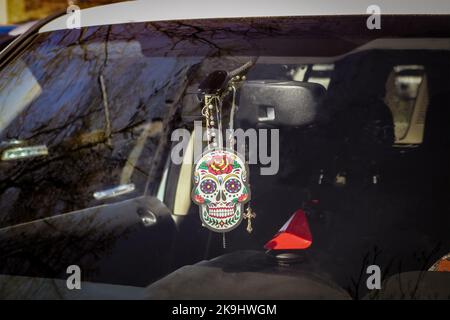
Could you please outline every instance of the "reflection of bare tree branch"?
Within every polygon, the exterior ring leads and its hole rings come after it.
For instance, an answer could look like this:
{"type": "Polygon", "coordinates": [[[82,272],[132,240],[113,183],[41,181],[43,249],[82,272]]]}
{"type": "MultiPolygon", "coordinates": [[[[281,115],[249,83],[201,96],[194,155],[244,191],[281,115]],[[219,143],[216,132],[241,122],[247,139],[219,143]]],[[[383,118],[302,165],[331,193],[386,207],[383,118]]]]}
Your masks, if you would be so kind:
{"type": "Polygon", "coordinates": [[[148,138],[153,137],[160,134],[163,130],[162,123],[161,121],[152,122],[147,124],[143,129],[141,134],[137,140],[135,146],[128,157],[127,162],[122,171],[120,182],[121,185],[130,183],[131,179],[134,169],[142,170],[137,167],[138,158],[140,158],[146,142],[147,142],[148,138]]]}
{"type": "Polygon", "coordinates": [[[441,245],[439,242],[428,254],[424,251],[421,252],[422,264],[419,276],[413,290],[411,294],[411,298],[409,299],[415,299],[416,297],[417,291],[419,288],[420,282],[423,280],[424,276],[428,270],[429,266],[431,265],[433,261],[432,259],[436,259],[436,255],[439,251],[441,247],[441,245]]]}
{"type": "MultiPolygon", "coordinates": [[[[362,269],[366,269],[369,264],[381,266],[382,271],[381,283],[385,284],[387,280],[396,274],[396,285],[400,294],[399,296],[392,297],[386,296],[383,292],[383,284],[382,286],[382,290],[376,290],[368,293],[368,297],[371,299],[388,299],[392,298],[399,299],[416,299],[418,298],[417,294],[422,281],[426,275],[429,267],[435,259],[441,248],[441,244],[438,243],[430,250],[426,252],[422,250],[420,253],[421,267],[413,270],[405,269],[404,264],[404,260],[409,257],[401,257],[399,256],[391,258],[387,264],[381,264],[377,258],[381,256],[381,252],[376,249],[374,251],[372,261],[369,263],[366,257],[372,255],[368,253],[363,261],[362,269]],[[414,284],[409,283],[404,283],[402,276],[404,273],[410,271],[419,271],[419,274],[414,284]],[[397,268],[393,269],[393,265],[397,265],[397,268]]],[[[349,291],[355,299],[361,298],[358,288],[364,288],[366,277],[361,278],[361,274],[358,280],[352,280],[353,287],[348,289],[349,291]]]]}
{"type": "Polygon", "coordinates": [[[183,81],[181,86],[179,88],[175,93],[173,99],[165,99],[169,103],[168,108],[167,117],[164,119],[163,124],[164,131],[161,136],[160,142],[152,158],[151,163],[150,173],[148,178],[146,184],[144,195],[148,195],[150,188],[150,182],[154,181],[157,176],[162,174],[161,168],[163,165],[163,155],[167,150],[169,139],[170,134],[169,134],[173,127],[173,122],[176,114],[180,106],[180,102],[188,87],[190,78],[189,80],[187,77],[179,80],[183,81]]]}
{"type": "Polygon", "coordinates": [[[351,283],[353,287],[348,288],[348,290],[352,296],[356,299],[360,298],[359,297],[359,292],[361,285],[366,282],[365,281],[364,277],[366,274],[366,270],[370,256],[371,252],[368,252],[364,255],[359,274],[357,279],[351,278],[351,283]]]}
{"type": "Polygon", "coordinates": [[[111,135],[111,128],[110,113],[108,97],[106,86],[103,74],[101,74],[99,78],[102,94],[102,98],[104,106],[105,118],[105,133],[107,141],[107,145],[112,148],[111,135]]]}

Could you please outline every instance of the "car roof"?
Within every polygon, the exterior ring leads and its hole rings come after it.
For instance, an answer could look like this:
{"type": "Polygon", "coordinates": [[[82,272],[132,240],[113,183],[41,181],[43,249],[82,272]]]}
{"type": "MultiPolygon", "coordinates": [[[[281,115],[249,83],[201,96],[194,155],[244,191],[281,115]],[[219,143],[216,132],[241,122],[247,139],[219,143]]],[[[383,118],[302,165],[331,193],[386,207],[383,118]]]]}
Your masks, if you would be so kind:
{"type": "MultiPolygon", "coordinates": [[[[207,0],[196,0],[192,1],[180,0],[139,0],[135,1],[128,1],[81,10],[81,27],[109,25],[129,23],[200,19],[242,18],[304,16],[362,15],[367,15],[367,9],[375,3],[380,9],[382,14],[450,14],[450,2],[439,0],[411,0],[407,2],[400,0],[313,0],[229,0],[225,1],[207,0]]],[[[67,29],[68,15],[64,15],[50,22],[40,29],[41,33],[59,30],[67,29]]]]}

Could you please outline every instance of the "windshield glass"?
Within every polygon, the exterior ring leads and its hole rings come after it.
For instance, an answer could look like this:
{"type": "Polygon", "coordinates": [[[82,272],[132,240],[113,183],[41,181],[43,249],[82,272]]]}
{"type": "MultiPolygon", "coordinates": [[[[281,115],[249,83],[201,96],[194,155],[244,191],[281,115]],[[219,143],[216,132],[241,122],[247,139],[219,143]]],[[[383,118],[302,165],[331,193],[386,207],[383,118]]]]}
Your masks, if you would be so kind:
{"type": "MultiPolygon", "coordinates": [[[[227,23],[209,22],[206,28],[202,23],[155,23],[94,27],[82,30],[60,31],[40,35],[27,50],[1,71],[1,79],[9,79],[0,83],[0,139],[3,150],[13,147],[13,153],[6,154],[1,163],[0,180],[1,208],[0,227],[3,227],[95,206],[111,200],[108,196],[119,188],[119,197],[115,195],[113,201],[141,195],[153,179],[149,177],[151,164],[163,130],[167,136],[168,123],[180,107],[179,102],[187,93],[187,86],[194,86],[211,71],[217,69],[233,69],[256,55],[292,55],[295,51],[310,50],[305,46],[293,46],[301,35],[289,31],[306,27],[293,20],[281,29],[280,21],[269,20],[265,23],[255,23],[249,30],[250,22],[232,21],[227,23]],[[8,158],[23,150],[30,153],[25,159],[8,158]],[[276,39],[265,29],[269,26],[279,29],[276,39]]],[[[279,63],[258,76],[266,79],[269,71],[277,78],[285,78],[288,73],[296,72],[296,65],[289,66],[279,63]]],[[[326,40],[338,43],[320,54],[336,55],[352,48],[354,44],[328,36],[326,40]]],[[[324,41],[307,36],[304,44],[316,43],[321,46],[324,41]]]]}
{"type": "MultiPolygon", "coordinates": [[[[361,33],[356,26],[365,24],[365,18],[351,17],[339,18],[326,17],[319,19],[281,18],[190,21],[130,24],[57,31],[38,35],[29,46],[0,69],[0,229],[132,199],[146,195],[157,196],[186,227],[178,232],[184,246],[169,247],[172,257],[151,276],[137,279],[131,275],[103,274],[97,278],[94,267],[87,279],[142,286],[180,266],[223,254],[222,237],[201,228],[198,206],[191,202],[193,162],[174,163],[172,155],[178,141],[171,136],[176,129],[183,129],[192,135],[195,121],[204,121],[198,88],[208,75],[217,70],[232,71],[252,61],[244,81],[260,88],[261,102],[242,88],[238,93],[235,129],[258,129],[256,155],[249,152],[249,142],[243,150],[250,167],[251,207],[257,214],[250,233],[243,228],[228,234],[226,250],[261,249],[298,209],[304,208],[319,214],[312,216],[315,249],[322,265],[337,264],[329,272],[356,297],[361,284],[352,282],[369,259],[383,252],[379,262],[385,266],[400,263],[405,270],[422,269],[449,252],[448,224],[450,215],[445,202],[450,184],[450,153],[447,127],[450,98],[450,81],[444,70],[450,70],[450,52],[448,26],[441,17],[430,23],[427,36],[417,26],[405,34],[387,17],[382,31],[361,33]],[[294,90],[307,84],[323,93],[314,103],[314,119],[305,123],[308,113],[297,114],[296,110],[311,105],[307,100],[295,100],[293,95],[282,96],[274,83],[294,90]],[[260,153],[261,139],[269,140],[268,153],[260,153]],[[430,254],[428,262],[417,256],[420,251],[430,254]]],[[[188,151],[181,156],[195,161],[195,156],[188,151]]],[[[230,110],[224,112],[224,119],[230,119],[230,110]]],[[[55,277],[61,273],[48,272],[55,277]]]]}

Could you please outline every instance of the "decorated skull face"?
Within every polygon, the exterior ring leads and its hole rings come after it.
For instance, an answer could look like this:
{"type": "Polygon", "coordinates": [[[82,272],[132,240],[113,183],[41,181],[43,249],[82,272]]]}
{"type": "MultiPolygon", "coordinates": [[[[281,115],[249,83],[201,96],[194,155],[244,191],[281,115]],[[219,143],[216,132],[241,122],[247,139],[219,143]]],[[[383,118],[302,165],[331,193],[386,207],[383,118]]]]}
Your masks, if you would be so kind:
{"type": "Polygon", "coordinates": [[[247,203],[250,199],[250,192],[248,182],[248,175],[247,168],[244,161],[236,154],[232,152],[224,150],[216,150],[205,153],[195,166],[194,175],[194,182],[195,186],[192,196],[194,203],[200,206],[200,213],[201,219],[204,225],[211,230],[224,233],[230,231],[235,228],[242,222],[243,216],[243,204],[247,203]]]}

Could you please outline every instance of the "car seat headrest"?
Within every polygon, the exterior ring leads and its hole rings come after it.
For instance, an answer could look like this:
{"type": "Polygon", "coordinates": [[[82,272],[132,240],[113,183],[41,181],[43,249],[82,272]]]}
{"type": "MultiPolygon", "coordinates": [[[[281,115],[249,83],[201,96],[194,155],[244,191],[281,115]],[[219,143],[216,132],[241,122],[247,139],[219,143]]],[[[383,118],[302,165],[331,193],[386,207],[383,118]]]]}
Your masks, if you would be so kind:
{"type": "Polygon", "coordinates": [[[265,80],[261,81],[248,81],[244,83],[240,91],[239,108],[236,117],[236,123],[237,127],[296,127],[296,128],[308,126],[318,121],[322,118],[326,118],[320,108],[321,103],[326,93],[326,89],[321,85],[312,83],[293,81],[282,81],[265,80]]]}

